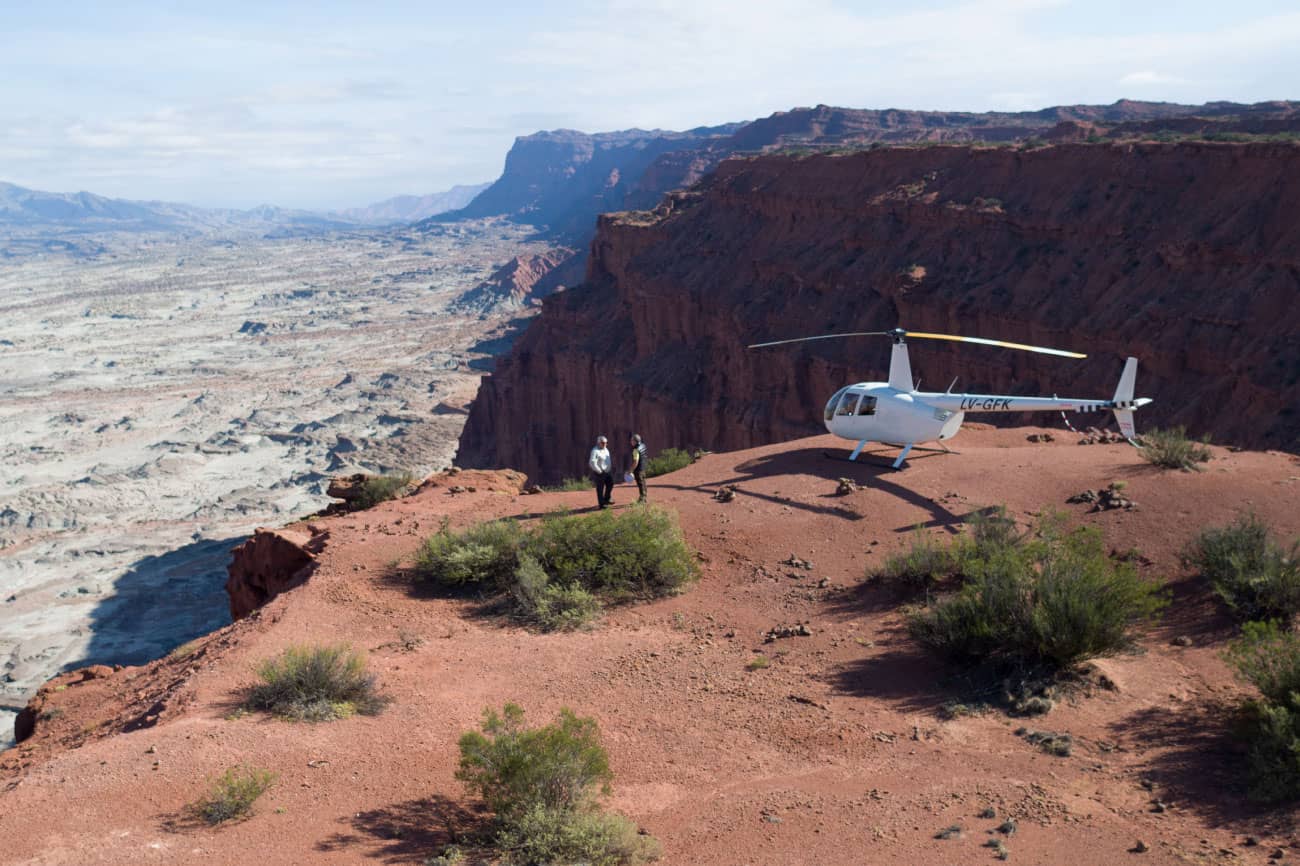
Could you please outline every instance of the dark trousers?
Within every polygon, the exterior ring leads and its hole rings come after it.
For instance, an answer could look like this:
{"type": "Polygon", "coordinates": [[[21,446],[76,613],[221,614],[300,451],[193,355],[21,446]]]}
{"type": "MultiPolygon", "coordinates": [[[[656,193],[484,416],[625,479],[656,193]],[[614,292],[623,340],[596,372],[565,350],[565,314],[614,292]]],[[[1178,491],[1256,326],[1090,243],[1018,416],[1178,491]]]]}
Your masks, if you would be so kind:
{"type": "Polygon", "coordinates": [[[598,506],[604,508],[612,502],[611,497],[614,481],[612,473],[607,472],[605,473],[593,473],[598,499],[598,506]]]}
{"type": "Polygon", "coordinates": [[[639,496],[638,502],[645,502],[647,497],[645,477],[643,468],[640,466],[632,473],[638,488],[639,496]]]}

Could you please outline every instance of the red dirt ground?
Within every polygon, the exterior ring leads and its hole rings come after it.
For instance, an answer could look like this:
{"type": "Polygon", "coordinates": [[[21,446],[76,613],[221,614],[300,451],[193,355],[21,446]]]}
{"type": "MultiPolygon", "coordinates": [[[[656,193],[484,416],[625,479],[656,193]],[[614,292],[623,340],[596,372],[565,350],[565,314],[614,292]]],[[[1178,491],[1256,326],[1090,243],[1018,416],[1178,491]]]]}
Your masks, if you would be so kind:
{"type": "MultiPolygon", "coordinates": [[[[904,473],[825,459],[845,444],[829,436],[715,456],[650,482],[650,499],[679,512],[689,543],[700,551],[704,579],[680,597],[616,610],[590,632],[538,635],[484,613],[473,600],[443,597],[412,585],[406,570],[421,539],[448,514],[454,527],[493,517],[589,509],[593,494],[447,493],[447,483],[367,512],[322,519],[330,534],[312,579],[245,619],[145,668],[66,675],[44,689],[45,709],[58,709],[30,741],[0,757],[0,861],[7,863],[420,863],[448,841],[446,827],[474,805],[454,778],[459,734],[475,726],[484,707],[517,701],[534,722],[548,721],[562,705],[598,719],[616,776],[611,803],[663,842],[667,864],[953,864],[995,861],[985,841],[1006,816],[1017,820],[1009,861],[1022,864],[1263,863],[1276,851],[1300,858],[1293,808],[1266,810],[1246,803],[1225,717],[1245,693],[1218,656],[1235,629],[1198,581],[1180,573],[1176,552],[1195,531],[1252,508],[1288,538],[1300,535],[1300,462],[1289,454],[1222,451],[1200,473],[1158,472],[1127,445],[1080,446],[1057,430],[1057,442],[1034,445],[1021,430],[966,429],[956,441],[957,455],[917,454],[904,473]],[[1146,575],[1169,579],[1176,602],[1142,640],[1140,652],[1097,664],[1117,688],[1076,695],[1045,716],[1020,721],[997,712],[944,720],[944,670],[907,637],[897,601],[863,574],[905,543],[913,526],[950,536],[973,510],[1002,502],[1018,519],[1050,507],[1103,530],[1111,547],[1141,551],[1146,575]],[[392,705],[378,716],[308,726],[233,712],[257,662],[296,642],[341,640],[365,649],[392,705]],[[214,829],[185,823],[182,810],[204,792],[206,780],[237,762],[272,768],[280,777],[248,820],[214,829]],[[1121,479],[1139,509],[1090,514],[1068,496],[1121,479]],[[1051,757],[1013,733],[1020,725],[1073,734],[1073,756],[1051,757]],[[763,642],[768,628],[806,622],[813,635],[763,642]],[[716,503],[711,494],[723,482],[739,486],[734,502],[716,503]],[[840,475],[866,485],[848,496],[834,495],[840,475]],[[767,670],[745,670],[759,651],[773,660],[767,670]],[[782,565],[792,553],[813,563],[812,571],[782,565]],[[937,840],[936,833],[956,823],[961,836],[937,840]]],[[[621,486],[615,501],[633,500],[634,488],[621,486]]]]}

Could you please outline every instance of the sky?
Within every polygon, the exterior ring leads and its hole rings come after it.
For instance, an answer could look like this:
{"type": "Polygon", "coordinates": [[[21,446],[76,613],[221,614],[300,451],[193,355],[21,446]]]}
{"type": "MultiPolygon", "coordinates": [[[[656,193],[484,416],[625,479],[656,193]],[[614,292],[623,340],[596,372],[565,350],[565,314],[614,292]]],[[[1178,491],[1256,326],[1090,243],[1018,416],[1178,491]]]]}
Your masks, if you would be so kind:
{"type": "Polygon", "coordinates": [[[280,0],[60,2],[0,1],[0,180],[38,189],[239,208],[262,204],[321,209],[363,205],[400,194],[420,194],[497,178],[513,138],[543,129],[687,128],[762,117],[799,105],[956,110],[1018,110],[1073,103],[1110,103],[1121,98],[1186,102],[1300,99],[1300,4],[1294,0],[780,0],[546,0],[493,2],[280,0]]]}

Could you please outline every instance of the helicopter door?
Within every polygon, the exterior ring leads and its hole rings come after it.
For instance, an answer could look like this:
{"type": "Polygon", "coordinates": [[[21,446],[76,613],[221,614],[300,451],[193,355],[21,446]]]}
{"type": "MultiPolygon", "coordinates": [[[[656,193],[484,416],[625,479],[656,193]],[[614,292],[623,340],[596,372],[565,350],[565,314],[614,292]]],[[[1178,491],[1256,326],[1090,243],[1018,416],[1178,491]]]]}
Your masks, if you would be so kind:
{"type": "Polygon", "coordinates": [[[856,415],[862,416],[875,415],[877,399],[874,395],[864,395],[857,409],[856,415]]]}
{"type": "Polygon", "coordinates": [[[855,393],[847,393],[841,399],[836,414],[839,416],[851,416],[855,414],[859,398],[859,394],[855,393]]]}

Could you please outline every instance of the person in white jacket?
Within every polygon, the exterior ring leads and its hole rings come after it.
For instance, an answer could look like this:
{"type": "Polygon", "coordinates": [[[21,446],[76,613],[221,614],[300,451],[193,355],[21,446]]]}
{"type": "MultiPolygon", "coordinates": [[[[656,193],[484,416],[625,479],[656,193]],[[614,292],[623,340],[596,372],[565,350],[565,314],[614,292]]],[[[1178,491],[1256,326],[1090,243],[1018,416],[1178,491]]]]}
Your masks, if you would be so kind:
{"type": "Polygon", "coordinates": [[[591,450],[589,458],[589,468],[596,486],[599,508],[606,509],[612,502],[612,490],[614,482],[612,471],[612,460],[608,447],[608,438],[600,434],[597,438],[595,447],[591,450]]]}

